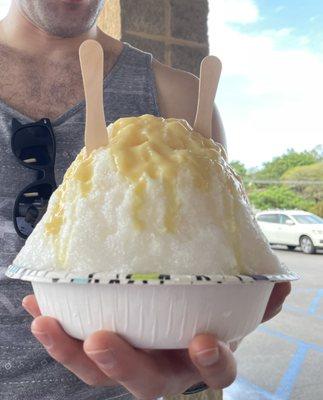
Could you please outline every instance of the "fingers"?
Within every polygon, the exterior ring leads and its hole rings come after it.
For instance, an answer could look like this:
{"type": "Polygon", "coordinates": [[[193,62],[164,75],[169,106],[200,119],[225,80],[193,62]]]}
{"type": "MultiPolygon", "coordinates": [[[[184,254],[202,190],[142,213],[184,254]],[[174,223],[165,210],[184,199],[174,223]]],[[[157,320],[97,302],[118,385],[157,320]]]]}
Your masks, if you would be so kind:
{"type": "Polygon", "coordinates": [[[72,338],[66,334],[57,321],[53,318],[40,316],[33,321],[31,328],[34,335],[44,346],[49,354],[58,362],[60,363],[76,375],[87,384],[95,386],[102,386],[115,384],[96,366],[94,362],[87,357],[83,350],[83,342],[72,338]]]}
{"type": "Polygon", "coordinates": [[[99,331],[90,336],[84,343],[84,351],[98,366],[107,376],[117,381],[124,386],[136,397],[142,399],[150,399],[158,397],[167,392],[167,380],[165,371],[162,360],[158,363],[153,353],[148,353],[134,348],[129,344],[114,333],[103,331],[99,331]]]}
{"type": "Polygon", "coordinates": [[[23,305],[30,314],[36,317],[32,324],[32,331],[34,335],[44,346],[50,355],[58,362],[62,364],[87,384],[95,386],[105,386],[114,385],[118,382],[127,388],[136,397],[142,399],[150,399],[166,395],[171,395],[180,393],[196,382],[202,380],[210,387],[216,389],[223,388],[231,384],[236,376],[236,365],[235,360],[230,350],[225,344],[218,342],[214,336],[209,334],[201,334],[194,338],[190,344],[189,353],[181,351],[153,351],[147,352],[136,349],[114,333],[99,331],[92,335],[83,343],[67,335],[56,320],[49,317],[39,316],[40,312],[35,296],[31,295],[24,298],[23,305]]]}
{"type": "Polygon", "coordinates": [[[210,388],[219,389],[227,387],[235,380],[237,373],[236,362],[232,353],[228,346],[221,342],[217,341],[213,335],[207,334],[200,334],[193,339],[189,347],[189,353],[192,361],[199,371],[202,378],[201,380],[207,384],[210,388]]]}
{"type": "Polygon", "coordinates": [[[230,342],[229,347],[232,352],[235,352],[239,346],[243,339],[240,339],[232,342],[230,342]]]}
{"type": "Polygon", "coordinates": [[[276,283],[274,287],[269,300],[267,306],[265,313],[263,317],[262,322],[265,322],[269,320],[279,313],[286,298],[290,293],[291,291],[291,283],[289,282],[284,282],[280,283],[276,283]]]}
{"type": "Polygon", "coordinates": [[[32,315],[35,318],[41,315],[41,311],[40,310],[36,299],[34,295],[27,295],[22,301],[22,305],[28,313],[32,315]]]}

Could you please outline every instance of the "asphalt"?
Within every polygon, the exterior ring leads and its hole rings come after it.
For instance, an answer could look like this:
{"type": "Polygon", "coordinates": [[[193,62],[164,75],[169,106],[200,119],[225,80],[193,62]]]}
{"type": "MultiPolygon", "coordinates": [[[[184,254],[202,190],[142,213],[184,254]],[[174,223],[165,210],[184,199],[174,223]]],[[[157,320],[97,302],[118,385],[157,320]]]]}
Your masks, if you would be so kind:
{"type": "Polygon", "coordinates": [[[287,299],[281,313],[272,320],[262,325],[254,332],[244,339],[236,353],[238,364],[238,377],[234,384],[224,391],[224,400],[323,400],[323,394],[323,252],[313,255],[306,255],[298,251],[289,251],[283,248],[276,247],[275,252],[282,261],[292,270],[299,274],[301,278],[298,282],[294,283],[291,295],[287,299]]]}

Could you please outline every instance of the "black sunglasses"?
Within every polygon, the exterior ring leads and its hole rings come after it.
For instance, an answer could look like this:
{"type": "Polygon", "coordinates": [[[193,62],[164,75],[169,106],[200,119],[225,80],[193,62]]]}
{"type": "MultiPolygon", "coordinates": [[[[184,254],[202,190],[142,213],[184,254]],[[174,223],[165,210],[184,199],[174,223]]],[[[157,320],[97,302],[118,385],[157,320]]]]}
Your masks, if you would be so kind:
{"type": "Polygon", "coordinates": [[[16,119],[12,119],[12,130],[11,145],[13,153],[16,157],[21,165],[37,171],[37,180],[26,186],[18,195],[15,202],[13,212],[13,221],[17,234],[24,239],[28,237],[47,209],[47,204],[52,193],[57,188],[54,171],[56,148],[55,136],[49,119],[44,118],[34,123],[26,124],[22,124],[16,119]]]}

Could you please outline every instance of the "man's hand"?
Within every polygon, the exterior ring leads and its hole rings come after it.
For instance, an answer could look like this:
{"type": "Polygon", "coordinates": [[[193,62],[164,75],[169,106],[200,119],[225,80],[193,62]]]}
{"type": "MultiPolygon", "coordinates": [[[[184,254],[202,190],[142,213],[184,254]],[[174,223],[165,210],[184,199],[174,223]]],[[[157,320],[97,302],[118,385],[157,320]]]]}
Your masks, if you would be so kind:
{"type": "Polygon", "coordinates": [[[212,334],[199,334],[191,342],[188,350],[141,350],[133,347],[114,333],[103,331],[99,331],[93,334],[84,342],[74,339],[67,335],[55,319],[48,317],[40,316],[40,311],[34,295],[29,295],[23,299],[23,307],[35,318],[32,324],[32,331],[35,337],[41,342],[52,357],[71,371],[87,384],[95,386],[103,386],[122,385],[137,398],[150,400],[162,396],[179,394],[198,382],[205,382],[210,388],[219,389],[230,385],[236,377],[236,362],[230,349],[225,344],[218,341],[212,334]]]}
{"type": "MultiPolygon", "coordinates": [[[[35,318],[32,324],[32,331],[36,338],[41,342],[52,357],[71,371],[87,384],[95,386],[112,386],[120,384],[127,388],[135,397],[149,400],[153,398],[181,393],[191,386],[202,381],[207,383],[209,387],[216,389],[224,388],[232,383],[236,376],[236,365],[233,355],[226,345],[216,340],[215,336],[208,334],[200,334],[193,339],[188,350],[153,350],[145,351],[134,348],[114,333],[102,331],[97,332],[92,335],[84,342],[74,339],[67,335],[56,320],[52,318],[40,316],[40,311],[34,295],[28,295],[23,301],[24,308],[35,318]]],[[[274,287],[263,318],[263,322],[267,321],[280,312],[283,302],[292,289],[290,283],[278,283],[274,287]]]]}
{"type": "Polygon", "coordinates": [[[290,293],[291,291],[291,283],[289,282],[285,282],[281,283],[276,283],[274,287],[267,305],[265,313],[262,322],[265,322],[271,319],[279,313],[286,298],[290,293]]]}

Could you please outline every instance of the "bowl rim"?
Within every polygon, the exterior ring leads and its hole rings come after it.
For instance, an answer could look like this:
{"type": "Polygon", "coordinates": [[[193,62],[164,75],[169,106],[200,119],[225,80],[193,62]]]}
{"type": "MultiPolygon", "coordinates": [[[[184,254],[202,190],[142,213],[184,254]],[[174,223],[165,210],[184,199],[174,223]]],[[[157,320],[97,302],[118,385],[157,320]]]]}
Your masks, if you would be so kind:
{"type": "Polygon", "coordinates": [[[204,285],[227,284],[244,284],[270,282],[275,283],[293,281],[300,279],[298,275],[284,267],[282,273],[278,274],[264,274],[246,275],[242,274],[234,275],[207,275],[203,274],[199,275],[183,275],[154,273],[118,274],[112,274],[108,272],[93,272],[86,275],[81,275],[76,272],[70,272],[54,270],[37,270],[25,268],[13,264],[8,267],[5,275],[10,278],[33,282],[46,283],[65,283],[82,285],[87,284],[109,284],[146,285],[204,285]]]}

